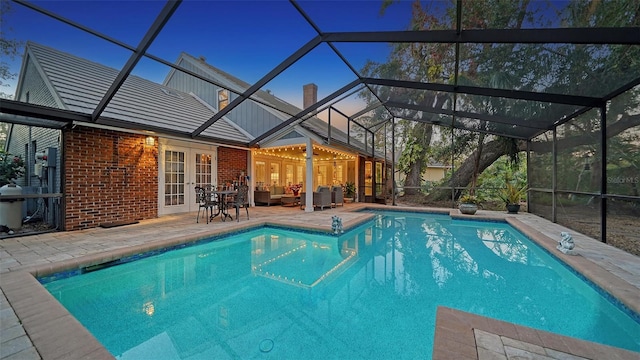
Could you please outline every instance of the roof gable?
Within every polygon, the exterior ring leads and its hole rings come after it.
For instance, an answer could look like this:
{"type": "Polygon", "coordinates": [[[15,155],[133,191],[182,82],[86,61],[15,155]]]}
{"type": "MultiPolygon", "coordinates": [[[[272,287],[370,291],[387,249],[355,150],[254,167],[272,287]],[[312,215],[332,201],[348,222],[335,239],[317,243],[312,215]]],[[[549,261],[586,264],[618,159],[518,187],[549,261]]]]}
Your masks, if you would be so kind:
{"type": "MultiPolygon", "coordinates": [[[[122,127],[160,130],[165,129],[171,132],[182,132],[188,135],[201,124],[213,116],[215,112],[202,104],[195,98],[189,94],[178,91],[130,74],[103,112],[102,116],[122,121],[122,127]]],[[[26,47],[33,55],[48,80],[67,109],[84,113],[92,113],[117,76],[120,71],[52,48],[29,42],[26,47]]],[[[225,121],[218,121],[201,134],[204,136],[229,141],[244,143],[250,141],[246,135],[225,121]]]]}

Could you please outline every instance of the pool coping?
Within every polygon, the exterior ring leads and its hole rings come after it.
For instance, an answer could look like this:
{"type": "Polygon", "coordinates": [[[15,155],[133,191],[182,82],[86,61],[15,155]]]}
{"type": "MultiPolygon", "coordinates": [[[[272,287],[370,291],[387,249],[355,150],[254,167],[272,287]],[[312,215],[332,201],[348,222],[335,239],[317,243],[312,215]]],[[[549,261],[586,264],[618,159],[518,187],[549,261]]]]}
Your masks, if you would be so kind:
{"type": "Polygon", "coordinates": [[[452,359],[461,360],[494,359],[507,359],[506,354],[502,353],[497,345],[501,345],[499,337],[506,337],[516,341],[510,342],[510,346],[518,346],[517,349],[538,355],[538,359],[575,359],[575,357],[565,356],[551,357],[547,349],[588,359],[631,360],[637,360],[639,354],[628,350],[587,341],[562,335],[515,324],[442,306],[438,306],[436,314],[436,324],[432,360],[448,360],[452,359]],[[490,349],[476,342],[475,330],[481,330],[496,338],[490,349]]]}
{"type": "MultiPolygon", "coordinates": [[[[113,359],[114,357],[44,288],[36,278],[56,273],[100,264],[144,252],[157,250],[196,242],[212,236],[219,236],[263,226],[287,227],[302,230],[330,233],[331,229],[327,226],[311,226],[280,219],[276,220],[254,220],[231,224],[225,229],[217,229],[196,235],[187,235],[150,242],[143,244],[80,257],[59,262],[29,267],[2,275],[1,283],[3,292],[35,347],[43,359],[113,359]]],[[[640,313],[640,291],[630,284],[612,274],[602,267],[581,256],[571,256],[562,254],[555,250],[557,242],[508,214],[479,214],[471,216],[460,214],[458,210],[403,207],[394,207],[366,205],[354,211],[362,214],[344,223],[344,230],[347,231],[360,225],[376,215],[361,210],[407,211],[412,212],[448,214],[454,219],[507,222],[523,233],[533,241],[550,252],[560,260],[609,293],[634,312],[640,313]]]]}

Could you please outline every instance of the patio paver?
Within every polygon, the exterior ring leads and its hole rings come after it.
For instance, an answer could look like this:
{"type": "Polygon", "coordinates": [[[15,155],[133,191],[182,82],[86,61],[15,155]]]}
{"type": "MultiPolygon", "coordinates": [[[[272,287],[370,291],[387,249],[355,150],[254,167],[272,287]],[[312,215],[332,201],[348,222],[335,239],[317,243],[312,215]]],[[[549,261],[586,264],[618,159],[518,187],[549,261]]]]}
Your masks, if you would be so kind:
{"type": "MultiPolygon", "coordinates": [[[[378,207],[390,209],[401,209],[401,207],[357,203],[323,211],[305,212],[296,207],[250,207],[250,221],[241,215],[240,222],[215,220],[208,224],[195,222],[196,213],[165,216],[131,225],[106,229],[99,228],[70,232],[60,232],[4,239],[0,241],[0,359],[99,358],[110,358],[103,348],[96,348],[91,338],[82,338],[88,334],[70,315],[51,310],[46,298],[31,286],[22,284],[25,274],[35,280],[28,272],[54,272],[61,268],[78,265],[81,260],[99,262],[118,256],[121,252],[136,251],[183,242],[245,227],[275,222],[294,227],[308,227],[329,231],[331,224],[331,216],[340,214],[346,229],[365,221],[371,215],[352,211],[365,207],[378,207]],[[56,326],[79,331],[84,343],[69,353],[56,339],[47,339],[46,332],[52,332],[49,321],[55,321],[56,326]],[[26,293],[30,299],[23,300],[26,293]]],[[[473,218],[508,219],[512,223],[525,229],[525,233],[552,252],[561,231],[568,231],[573,235],[579,256],[556,255],[609,291],[637,312],[640,312],[640,259],[637,257],[531,214],[523,213],[516,215],[480,210],[473,218]]],[[[555,338],[536,332],[532,333],[508,323],[500,322],[484,328],[481,337],[502,336],[526,343],[519,347],[509,340],[505,346],[513,357],[527,350],[531,344],[562,353],[570,354],[582,351],[579,347],[569,349],[564,343],[554,344],[555,338]]],[[[480,354],[492,356],[499,353],[475,344],[475,335],[473,331],[467,333],[464,327],[453,326],[436,329],[436,340],[444,341],[445,347],[434,348],[434,358],[452,358],[440,356],[456,354],[457,358],[479,358],[480,354]],[[465,334],[473,343],[459,342],[460,331],[465,334]]],[[[455,217],[465,217],[456,210],[408,208],[412,210],[446,212],[455,217]]],[[[44,288],[36,285],[45,293],[44,288]]]]}

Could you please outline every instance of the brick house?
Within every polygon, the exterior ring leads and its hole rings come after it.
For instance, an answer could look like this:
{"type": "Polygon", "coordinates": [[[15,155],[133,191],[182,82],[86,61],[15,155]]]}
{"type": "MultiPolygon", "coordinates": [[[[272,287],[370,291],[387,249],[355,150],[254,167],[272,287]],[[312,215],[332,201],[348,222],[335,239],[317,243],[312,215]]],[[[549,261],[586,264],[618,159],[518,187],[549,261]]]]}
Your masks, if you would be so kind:
{"type": "MultiPolygon", "coordinates": [[[[15,97],[17,101],[74,111],[85,116],[92,113],[91,121],[74,121],[43,128],[12,123],[6,145],[7,151],[24,156],[28,173],[17,182],[28,192],[61,193],[61,197],[48,200],[45,209],[62,230],[78,230],[116,223],[128,223],[170,214],[197,210],[193,187],[202,184],[220,184],[235,180],[248,180],[252,189],[260,183],[283,186],[293,183],[303,183],[308,177],[308,168],[313,170],[311,186],[337,184],[364,178],[365,169],[372,173],[376,164],[349,147],[339,145],[348,143],[347,135],[334,129],[330,135],[334,143],[328,146],[326,122],[314,118],[271,135],[252,148],[247,143],[281,123],[301,110],[264,91],[255,93],[255,101],[247,101],[209,126],[195,138],[190,134],[250,86],[195,57],[182,53],[175,64],[200,75],[201,80],[172,69],[162,85],[130,74],[100,114],[94,113],[118,75],[118,70],[35,43],[27,42],[15,97]],[[305,165],[305,148],[310,144],[313,148],[313,167],[305,165]],[[43,163],[42,153],[54,155],[43,163]],[[36,164],[44,165],[40,173],[36,173],[36,164]]],[[[317,87],[308,84],[304,89],[306,102],[316,102],[317,87]]],[[[37,212],[38,204],[26,204],[24,216],[37,212]]]]}

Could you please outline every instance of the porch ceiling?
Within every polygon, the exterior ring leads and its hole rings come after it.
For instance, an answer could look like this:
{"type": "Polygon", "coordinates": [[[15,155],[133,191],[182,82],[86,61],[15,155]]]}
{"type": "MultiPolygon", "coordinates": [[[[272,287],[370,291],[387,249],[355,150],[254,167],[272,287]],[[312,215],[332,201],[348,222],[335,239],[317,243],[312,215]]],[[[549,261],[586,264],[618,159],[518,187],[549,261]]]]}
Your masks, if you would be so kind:
{"type": "MultiPolygon", "coordinates": [[[[305,161],[306,155],[306,146],[303,144],[299,144],[295,145],[283,146],[278,147],[262,148],[253,151],[255,155],[271,156],[298,161],[305,161]]],[[[352,160],[356,158],[355,154],[324,146],[314,145],[313,150],[314,160],[322,161],[341,160],[352,160]]]]}

